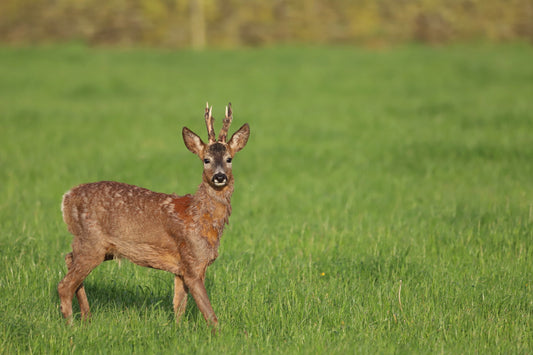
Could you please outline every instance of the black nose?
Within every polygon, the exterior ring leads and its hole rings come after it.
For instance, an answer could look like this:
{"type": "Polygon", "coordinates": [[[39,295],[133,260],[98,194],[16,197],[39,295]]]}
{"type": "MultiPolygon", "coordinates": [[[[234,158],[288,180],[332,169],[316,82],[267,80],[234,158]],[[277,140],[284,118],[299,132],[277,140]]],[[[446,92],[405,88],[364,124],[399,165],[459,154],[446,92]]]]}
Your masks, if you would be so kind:
{"type": "Polygon", "coordinates": [[[222,173],[218,173],[214,175],[212,180],[216,183],[222,183],[226,182],[227,178],[228,177],[224,174],[222,173]]]}

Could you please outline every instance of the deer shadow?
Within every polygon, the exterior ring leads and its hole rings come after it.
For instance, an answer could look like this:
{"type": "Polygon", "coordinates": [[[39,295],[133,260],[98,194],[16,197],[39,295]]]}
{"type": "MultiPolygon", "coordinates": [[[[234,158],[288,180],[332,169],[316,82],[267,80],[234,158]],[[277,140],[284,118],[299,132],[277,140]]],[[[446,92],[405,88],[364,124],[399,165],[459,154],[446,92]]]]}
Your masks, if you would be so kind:
{"type": "MultiPolygon", "coordinates": [[[[148,314],[162,311],[166,313],[169,321],[174,321],[175,317],[173,309],[173,283],[169,284],[169,288],[158,288],[151,285],[143,285],[119,284],[112,281],[85,281],[84,285],[92,314],[103,314],[107,313],[131,311],[141,317],[148,314]]],[[[181,318],[182,320],[198,318],[201,314],[192,296],[188,295],[187,309],[181,318]]],[[[81,312],[75,295],[72,303],[74,319],[81,320],[81,312]]],[[[57,294],[54,294],[54,301],[57,301],[57,294]]],[[[210,282],[206,279],[206,287],[210,282]]]]}

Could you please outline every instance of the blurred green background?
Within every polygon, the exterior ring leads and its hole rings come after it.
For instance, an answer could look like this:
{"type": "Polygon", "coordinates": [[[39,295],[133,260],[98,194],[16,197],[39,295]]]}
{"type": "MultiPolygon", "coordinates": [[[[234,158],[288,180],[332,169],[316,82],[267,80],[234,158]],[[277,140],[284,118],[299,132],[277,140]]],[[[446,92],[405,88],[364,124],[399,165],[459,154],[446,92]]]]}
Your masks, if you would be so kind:
{"type": "Polygon", "coordinates": [[[243,0],[0,0],[0,349],[0,353],[89,353],[336,354],[369,353],[532,354],[533,350],[533,163],[533,1],[281,0],[271,1],[243,0]],[[248,121],[252,132],[249,143],[233,164],[236,181],[231,222],[224,234],[218,260],[207,270],[207,289],[221,325],[221,335],[213,338],[192,298],[181,325],[175,324],[172,311],[172,275],[127,263],[103,263],[85,281],[94,316],[91,325],[76,321],[70,328],[61,319],[56,287],[65,273],[64,255],[69,251],[72,238],[61,219],[60,196],[77,183],[102,180],[123,181],[162,192],[193,193],[201,179],[201,162],[184,148],[179,131],[184,125],[205,137],[203,110],[206,101],[213,105],[218,128],[224,105],[231,99],[235,114],[233,130],[248,121]]]}
{"type": "Polygon", "coordinates": [[[416,41],[426,43],[448,43],[454,41],[488,40],[492,41],[533,40],[533,2],[529,0],[333,0],[282,0],[270,1],[246,0],[1,0],[0,5],[0,42],[35,43],[54,41],[81,41],[93,44],[120,45],[139,44],[153,46],[188,47],[202,48],[207,46],[228,47],[243,45],[266,45],[276,43],[353,43],[375,46],[416,41]]]}

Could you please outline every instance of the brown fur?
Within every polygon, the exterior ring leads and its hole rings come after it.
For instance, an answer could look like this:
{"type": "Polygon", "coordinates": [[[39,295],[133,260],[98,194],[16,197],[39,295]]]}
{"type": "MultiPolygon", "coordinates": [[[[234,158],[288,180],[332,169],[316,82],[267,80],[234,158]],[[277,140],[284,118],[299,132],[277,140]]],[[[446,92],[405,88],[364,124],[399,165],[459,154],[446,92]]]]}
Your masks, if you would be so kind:
{"type": "Polygon", "coordinates": [[[245,146],[249,135],[249,128],[246,123],[232,137],[229,142],[225,143],[225,135],[216,142],[205,143],[195,134],[184,126],[183,135],[186,147],[205,161],[202,182],[194,195],[181,196],[154,192],[140,187],[112,181],[105,181],[80,185],[72,189],[64,195],[62,206],[63,218],[73,236],[72,251],[65,256],[68,272],[58,286],[62,315],[69,320],[72,315],[72,298],[76,293],[83,320],[91,315],[84,287],[82,282],[94,268],[104,261],[116,258],[126,258],[139,265],[167,271],[175,274],[175,289],[173,303],[177,321],[184,312],[187,300],[187,293],[191,293],[205,319],[211,324],[216,325],[217,319],[208,298],[204,283],[206,268],[217,258],[220,239],[231,212],[230,202],[234,186],[231,170],[231,160],[237,152],[245,146]],[[222,184],[222,177],[216,178],[216,174],[223,174],[224,179],[222,184]]]}

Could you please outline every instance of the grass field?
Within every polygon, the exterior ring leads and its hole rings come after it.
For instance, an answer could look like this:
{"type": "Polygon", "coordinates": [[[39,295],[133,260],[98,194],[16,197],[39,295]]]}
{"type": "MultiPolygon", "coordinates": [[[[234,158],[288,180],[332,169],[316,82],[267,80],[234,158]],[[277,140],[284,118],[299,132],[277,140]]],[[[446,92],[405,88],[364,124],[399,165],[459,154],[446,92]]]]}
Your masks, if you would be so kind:
{"type": "Polygon", "coordinates": [[[533,353],[533,47],[518,44],[493,46],[405,47],[376,51],[344,47],[286,47],[197,53],[188,51],[91,49],[76,45],[35,48],[0,48],[0,353],[388,353],[533,353]],[[173,276],[165,272],[138,267],[126,261],[104,263],[87,278],[86,287],[93,314],[92,323],[81,323],[78,314],[73,326],[67,326],[60,316],[56,287],[66,270],[63,257],[70,249],[71,237],[63,223],[59,207],[63,193],[78,183],[102,180],[123,181],[163,192],[192,193],[200,182],[202,165],[184,146],[180,133],[184,125],[206,137],[202,108],[209,99],[219,126],[225,103],[234,103],[234,130],[246,121],[251,125],[251,141],[232,163],[236,179],[232,218],[222,240],[219,259],[207,270],[207,289],[221,325],[219,335],[212,335],[192,299],[180,326],[174,323],[172,309],[173,276]]]}

